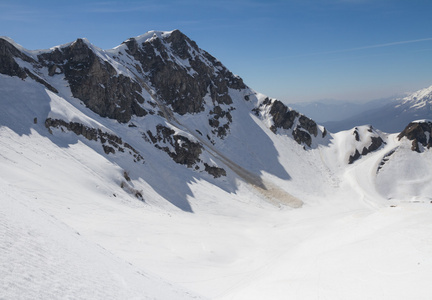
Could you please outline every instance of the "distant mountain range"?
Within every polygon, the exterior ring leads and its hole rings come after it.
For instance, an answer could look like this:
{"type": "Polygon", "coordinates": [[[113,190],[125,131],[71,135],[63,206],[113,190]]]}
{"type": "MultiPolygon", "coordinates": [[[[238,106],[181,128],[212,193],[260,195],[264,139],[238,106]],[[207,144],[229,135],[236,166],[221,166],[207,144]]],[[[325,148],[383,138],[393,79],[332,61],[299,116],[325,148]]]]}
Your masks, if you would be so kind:
{"type": "Polygon", "coordinates": [[[432,119],[432,86],[420,90],[402,98],[397,98],[389,101],[379,102],[380,105],[376,106],[374,101],[371,106],[372,107],[363,106],[363,110],[354,115],[341,120],[322,122],[330,131],[335,132],[348,129],[360,124],[360,125],[369,124],[385,132],[392,133],[396,133],[401,131],[405,128],[406,124],[414,120],[425,119],[432,119]]]}
{"type": "MultiPolygon", "coordinates": [[[[388,98],[378,99],[365,102],[360,102],[326,99],[310,102],[287,103],[289,106],[298,111],[308,116],[321,124],[328,122],[333,122],[345,120],[369,110],[379,108],[395,100],[394,96],[388,98]]],[[[329,128],[332,132],[336,132],[340,130],[333,130],[333,128],[329,128]]],[[[355,125],[348,128],[340,129],[345,130],[354,127],[355,125]]]]}

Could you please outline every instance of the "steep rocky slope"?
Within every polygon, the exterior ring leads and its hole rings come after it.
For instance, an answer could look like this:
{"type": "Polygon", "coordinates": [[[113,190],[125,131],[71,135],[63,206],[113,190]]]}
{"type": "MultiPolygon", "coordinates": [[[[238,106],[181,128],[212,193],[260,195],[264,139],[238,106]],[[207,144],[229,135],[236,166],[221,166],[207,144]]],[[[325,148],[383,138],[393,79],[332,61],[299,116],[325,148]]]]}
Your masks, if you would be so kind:
{"type": "MultiPolygon", "coordinates": [[[[116,48],[107,51],[97,48],[85,39],[78,39],[71,43],[45,50],[31,51],[24,49],[9,39],[0,39],[2,67],[1,74],[38,82],[51,92],[50,97],[59,97],[71,103],[76,99],[99,116],[112,119],[141,135],[143,141],[164,152],[177,163],[182,164],[198,172],[206,172],[217,178],[226,175],[225,165],[207,153],[207,148],[227,149],[227,144],[236,149],[250,140],[252,133],[244,125],[250,121],[252,111],[267,124],[274,134],[285,134],[294,138],[296,142],[306,148],[315,147],[326,135],[326,131],[312,120],[292,110],[281,102],[258,94],[246,86],[240,77],[234,75],[216,59],[179,31],[169,32],[149,32],[141,36],[129,39],[116,48]],[[144,127],[136,125],[133,120],[145,123],[144,127]]],[[[117,134],[84,124],[81,120],[47,116],[41,119],[50,133],[61,134],[52,128],[73,132],[90,140],[100,141],[106,155],[128,151],[138,160],[147,160],[117,134]]],[[[245,161],[238,164],[245,166],[249,163],[245,155],[245,161]]],[[[229,158],[233,153],[220,151],[229,158]]],[[[255,169],[266,168],[264,164],[255,169]]]]}

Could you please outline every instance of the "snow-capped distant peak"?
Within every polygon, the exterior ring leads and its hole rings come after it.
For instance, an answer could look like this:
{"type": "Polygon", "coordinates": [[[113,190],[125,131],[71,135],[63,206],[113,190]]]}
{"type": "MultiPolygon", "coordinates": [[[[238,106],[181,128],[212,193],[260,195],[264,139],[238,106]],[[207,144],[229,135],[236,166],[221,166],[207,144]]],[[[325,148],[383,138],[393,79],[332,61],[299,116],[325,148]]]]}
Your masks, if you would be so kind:
{"type": "Polygon", "coordinates": [[[406,97],[404,98],[407,99],[420,99],[431,95],[432,93],[432,85],[428,87],[417,91],[406,97]]]}
{"type": "Polygon", "coordinates": [[[402,103],[398,106],[403,105],[409,105],[413,108],[421,108],[425,106],[428,103],[432,102],[432,86],[429,86],[429,87],[419,90],[407,96],[402,99],[402,103]]]}

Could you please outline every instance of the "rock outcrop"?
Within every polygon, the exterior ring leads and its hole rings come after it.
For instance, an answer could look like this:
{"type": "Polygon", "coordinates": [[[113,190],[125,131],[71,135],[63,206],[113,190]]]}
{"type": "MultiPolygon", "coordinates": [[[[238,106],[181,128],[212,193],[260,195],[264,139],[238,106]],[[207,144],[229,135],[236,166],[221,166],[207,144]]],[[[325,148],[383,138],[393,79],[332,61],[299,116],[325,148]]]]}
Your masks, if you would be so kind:
{"type": "Polygon", "coordinates": [[[304,145],[310,148],[312,145],[313,138],[318,137],[319,130],[321,134],[320,138],[324,138],[327,134],[325,128],[321,130],[313,120],[291,109],[281,102],[282,101],[266,98],[257,107],[252,110],[257,116],[264,115],[267,113],[271,116],[273,124],[270,128],[276,134],[278,129],[291,130],[292,132],[292,136],[297,143],[301,145],[304,145]]]}
{"type": "Polygon", "coordinates": [[[204,150],[203,146],[201,143],[190,140],[191,139],[176,132],[171,128],[160,124],[156,126],[156,133],[148,130],[144,138],[154,144],[155,147],[167,153],[176,163],[181,164],[199,171],[202,169],[202,164],[204,164],[204,171],[216,177],[226,176],[226,171],[222,168],[215,166],[210,166],[207,162],[203,162],[200,156],[204,150]]]}
{"type": "Polygon", "coordinates": [[[426,147],[428,149],[432,147],[432,139],[431,135],[432,131],[432,121],[426,120],[419,121],[411,122],[398,136],[399,141],[404,137],[412,141],[412,145],[411,150],[418,152],[423,152],[426,147]]]}
{"type": "Polygon", "coordinates": [[[122,153],[127,153],[133,157],[134,162],[143,162],[144,164],[144,159],[140,153],[130,145],[122,140],[119,136],[110,133],[104,132],[99,129],[89,127],[77,122],[67,122],[63,120],[57,119],[48,118],[45,122],[45,126],[52,134],[52,128],[57,128],[63,131],[67,130],[72,132],[79,136],[82,136],[88,140],[100,142],[105,153],[108,154],[115,154],[117,150],[122,153]]]}
{"type": "Polygon", "coordinates": [[[44,85],[46,88],[55,93],[58,93],[57,89],[56,89],[42,78],[31,71],[26,67],[22,66],[16,61],[18,60],[24,63],[31,65],[36,69],[40,67],[38,63],[32,58],[18,49],[8,41],[4,39],[0,38],[0,73],[10,76],[14,76],[18,77],[22,79],[29,77],[39,83],[44,85]]]}
{"type": "Polygon", "coordinates": [[[118,73],[109,61],[105,61],[97,55],[88,42],[82,39],[78,39],[66,47],[59,47],[50,52],[45,53],[38,56],[40,62],[49,69],[49,76],[54,76],[63,74],[68,83],[73,96],[83,101],[85,105],[95,112],[103,117],[108,117],[117,120],[122,123],[128,122],[133,115],[140,116],[145,116],[148,112],[140,106],[144,103],[144,99],[141,95],[143,89],[139,83],[130,77],[118,73]]]}
{"type": "Polygon", "coordinates": [[[23,53],[15,47],[8,41],[4,39],[0,38],[0,73],[11,76],[16,76],[22,79],[26,78],[28,76],[26,71],[16,62],[16,58],[20,59],[25,62],[34,63],[36,62],[33,59],[23,53]]]}
{"type": "Polygon", "coordinates": [[[381,148],[385,143],[379,132],[378,132],[371,126],[363,126],[354,128],[353,133],[356,142],[355,143],[356,148],[354,152],[349,156],[348,163],[351,164],[362,157],[367,155],[381,148]]]}
{"type": "Polygon", "coordinates": [[[229,94],[229,89],[242,89],[246,87],[241,78],[235,76],[229,71],[217,60],[213,56],[202,50],[191,40],[177,29],[166,36],[155,32],[153,36],[140,43],[135,37],[123,43],[127,47],[126,52],[140,64],[139,70],[149,82],[164,103],[171,106],[172,110],[181,115],[188,113],[198,113],[204,110],[205,97],[209,96],[214,105],[221,104],[232,104],[232,100],[229,94]]]}

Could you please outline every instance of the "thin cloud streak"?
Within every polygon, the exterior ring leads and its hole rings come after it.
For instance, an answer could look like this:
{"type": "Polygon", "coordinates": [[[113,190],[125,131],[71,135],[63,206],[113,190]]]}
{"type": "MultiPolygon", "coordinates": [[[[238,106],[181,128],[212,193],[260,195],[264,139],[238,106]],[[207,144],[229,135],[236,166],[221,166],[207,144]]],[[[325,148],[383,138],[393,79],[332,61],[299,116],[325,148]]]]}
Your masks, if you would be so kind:
{"type": "Polygon", "coordinates": [[[402,41],[389,43],[374,45],[359,47],[350,49],[342,50],[337,51],[339,52],[343,52],[361,50],[366,49],[377,48],[393,46],[397,45],[414,43],[428,41],[432,41],[432,38],[425,38],[423,39],[412,40],[406,41],[402,41]]]}
{"type": "Polygon", "coordinates": [[[89,3],[87,7],[87,12],[94,13],[128,13],[132,12],[151,11],[158,11],[162,10],[166,8],[166,4],[151,3],[147,4],[143,4],[139,2],[124,3],[117,1],[108,1],[104,2],[89,3]]]}
{"type": "Polygon", "coordinates": [[[294,55],[286,57],[285,58],[305,57],[309,56],[313,56],[327,54],[334,54],[339,53],[352,52],[362,50],[372,49],[377,48],[381,48],[394,46],[406,44],[417,43],[421,42],[432,41],[432,38],[425,38],[421,39],[411,40],[405,41],[401,41],[388,43],[358,47],[345,49],[329,51],[319,52],[304,54],[294,55]]]}

